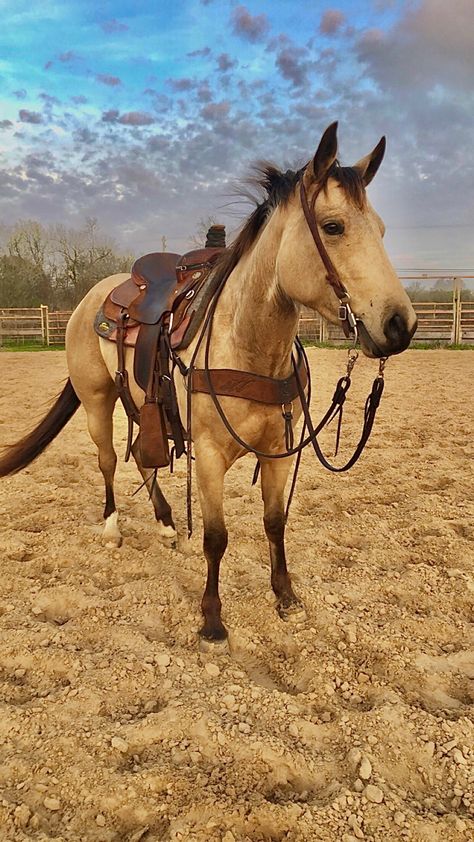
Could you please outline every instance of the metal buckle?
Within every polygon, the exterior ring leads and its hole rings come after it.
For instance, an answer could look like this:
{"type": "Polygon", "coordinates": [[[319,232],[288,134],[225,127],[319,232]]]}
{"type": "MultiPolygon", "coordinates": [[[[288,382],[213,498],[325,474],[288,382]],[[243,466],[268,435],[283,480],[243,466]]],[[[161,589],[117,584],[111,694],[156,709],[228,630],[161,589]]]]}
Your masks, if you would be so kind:
{"type": "Polygon", "coordinates": [[[348,309],[346,304],[341,304],[339,307],[339,312],[338,314],[339,320],[344,321],[347,319],[348,313],[348,309]]]}
{"type": "Polygon", "coordinates": [[[357,323],[357,319],[355,315],[351,309],[348,303],[342,303],[339,308],[339,319],[343,322],[347,322],[350,330],[354,335],[356,342],[358,336],[357,323]]]}

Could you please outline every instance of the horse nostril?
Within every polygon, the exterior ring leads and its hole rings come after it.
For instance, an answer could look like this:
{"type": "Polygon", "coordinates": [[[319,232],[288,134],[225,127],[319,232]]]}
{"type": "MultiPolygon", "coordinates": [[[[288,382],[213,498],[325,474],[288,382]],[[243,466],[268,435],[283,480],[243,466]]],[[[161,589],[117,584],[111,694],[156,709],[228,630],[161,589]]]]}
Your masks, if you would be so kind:
{"type": "Polygon", "coordinates": [[[387,338],[390,342],[397,346],[404,343],[409,336],[406,321],[400,314],[396,313],[387,321],[384,331],[387,338]]]}
{"type": "Polygon", "coordinates": [[[411,339],[416,328],[416,321],[410,326],[407,318],[396,311],[386,322],[384,328],[384,332],[387,339],[387,353],[392,354],[400,353],[408,347],[411,339]]]}

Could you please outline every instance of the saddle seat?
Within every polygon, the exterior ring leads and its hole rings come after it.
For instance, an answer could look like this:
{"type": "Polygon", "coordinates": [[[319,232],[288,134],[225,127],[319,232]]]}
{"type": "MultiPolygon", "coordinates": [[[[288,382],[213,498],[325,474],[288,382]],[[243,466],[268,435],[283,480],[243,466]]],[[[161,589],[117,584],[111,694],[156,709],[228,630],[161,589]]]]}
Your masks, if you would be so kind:
{"type": "MultiPolygon", "coordinates": [[[[127,310],[131,319],[142,324],[154,324],[158,322],[166,307],[170,291],[177,283],[176,266],[180,257],[177,253],[150,253],[139,258],[132,267],[131,277],[112,290],[109,297],[110,303],[127,310]]],[[[117,314],[113,312],[105,313],[112,317],[117,314]]]]}

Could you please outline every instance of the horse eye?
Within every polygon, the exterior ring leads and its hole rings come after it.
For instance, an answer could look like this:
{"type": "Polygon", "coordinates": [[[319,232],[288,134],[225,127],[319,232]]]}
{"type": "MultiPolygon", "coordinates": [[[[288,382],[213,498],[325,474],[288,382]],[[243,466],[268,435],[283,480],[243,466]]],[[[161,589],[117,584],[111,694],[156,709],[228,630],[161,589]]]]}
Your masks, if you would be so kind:
{"type": "Polygon", "coordinates": [[[324,232],[332,236],[336,235],[340,235],[344,233],[344,224],[341,222],[329,222],[325,224],[324,223],[323,228],[324,232]]]}

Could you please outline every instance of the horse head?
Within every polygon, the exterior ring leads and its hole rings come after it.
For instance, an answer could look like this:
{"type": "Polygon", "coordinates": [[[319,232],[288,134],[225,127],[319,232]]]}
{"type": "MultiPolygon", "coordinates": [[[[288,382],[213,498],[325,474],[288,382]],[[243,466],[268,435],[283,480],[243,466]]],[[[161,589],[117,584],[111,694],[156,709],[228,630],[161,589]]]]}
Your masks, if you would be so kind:
{"type": "Polygon", "coordinates": [[[277,262],[278,283],[283,292],[294,301],[314,309],[331,322],[340,323],[341,304],[347,302],[355,318],[362,349],[368,357],[380,357],[400,353],[408,347],[417,325],[416,315],[409,298],[395,272],[383,244],[384,224],[369,202],[366,193],[366,187],[373,179],[382,161],[385,150],[385,138],[381,139],[374,150],[351,167],[342,167],[337,160],[337,123],[333,123],[324,132],[314,157],[303,170],[301,190],[296,190],[287,205],[289,216],[284,225],[277,262]],[[310,217],[303,211],[306,200],[310,217]]]}

